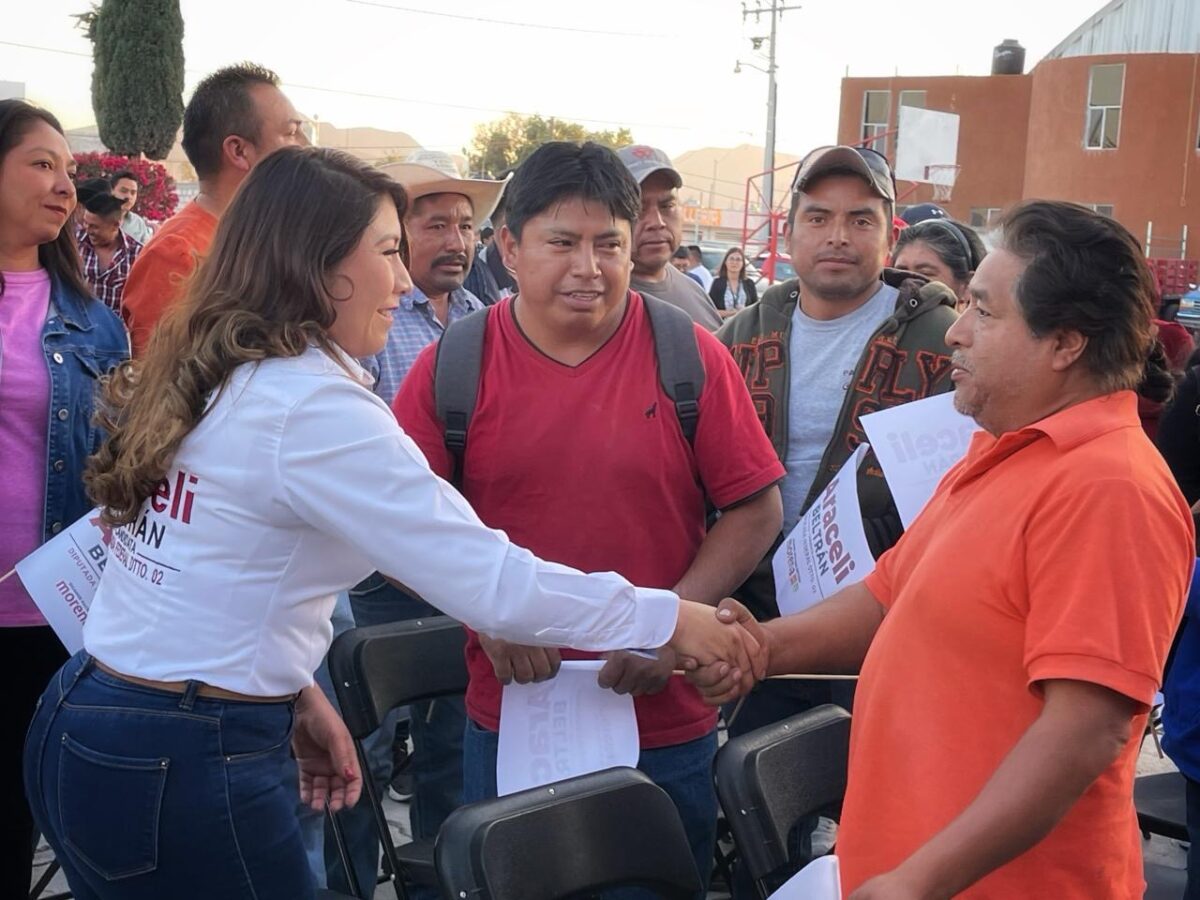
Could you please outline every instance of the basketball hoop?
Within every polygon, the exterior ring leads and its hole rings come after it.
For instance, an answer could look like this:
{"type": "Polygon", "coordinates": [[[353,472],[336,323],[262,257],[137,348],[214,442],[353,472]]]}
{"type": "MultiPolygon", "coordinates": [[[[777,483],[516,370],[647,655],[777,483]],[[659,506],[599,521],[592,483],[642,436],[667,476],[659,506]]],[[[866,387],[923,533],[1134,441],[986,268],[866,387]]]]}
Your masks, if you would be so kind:
{"type": "Polygon", "coordinates": [[[926,181],[933,186],[933,201],[938,202],[951,201],[953,189],[962,166],[949,164],[925,165],[926,181]]]}

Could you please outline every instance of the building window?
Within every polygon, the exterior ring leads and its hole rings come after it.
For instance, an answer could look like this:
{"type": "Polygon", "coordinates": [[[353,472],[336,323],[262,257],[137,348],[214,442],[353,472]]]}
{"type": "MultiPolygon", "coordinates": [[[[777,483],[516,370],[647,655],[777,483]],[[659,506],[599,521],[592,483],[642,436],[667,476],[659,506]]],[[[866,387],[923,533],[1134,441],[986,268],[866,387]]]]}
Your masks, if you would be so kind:
{"type": "Polygon", "coordinates": [[[1084,204],[1081,204],[1101,215],[1112,218],[1114,213],[1114,206],[1111,204],[1103,204],[1088,203],[1084,204]]]}
{"type": "Polygon", "coordinates": [[[970,208],[970,224],[973,228],[982,229],[990,228],[999,218],[1003,209],[994,207],[970,208]]]}
{"type": "Polygon", "coordinates": [[[888,129],[890,110],[890,91],[869,90],[864,92],[863,114],[861,138],[861,144],[886,155],[886,133],[888,129]]]}
{"type": "Polygon", "coordinates": [[[1090,70],[1085,146],[1090,149],[1112,149],[1118,146],[1121,106],[1125,68],[1123,64],[1093,65],[1090,70]]]}

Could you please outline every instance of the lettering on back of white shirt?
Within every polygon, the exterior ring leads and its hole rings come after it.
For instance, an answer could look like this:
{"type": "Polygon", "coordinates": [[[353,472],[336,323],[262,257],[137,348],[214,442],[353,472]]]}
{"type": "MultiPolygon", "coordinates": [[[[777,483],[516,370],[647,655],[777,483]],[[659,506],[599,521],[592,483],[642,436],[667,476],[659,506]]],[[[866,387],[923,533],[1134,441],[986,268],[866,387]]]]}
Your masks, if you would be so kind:
{"type": "Polygon", "coordinates": [[[190,526],[199,482],[199,477],[180,469],[160,481],[136,521],[113,531],[112,555],[118,564],[140,579],[156,586],[162,585],[169,573],[177,573],[179,569],[162,561],[161,556],[173,523],[179,526],[190,526]],[[165,513],[166,521],[161,518],[165,513]]]}

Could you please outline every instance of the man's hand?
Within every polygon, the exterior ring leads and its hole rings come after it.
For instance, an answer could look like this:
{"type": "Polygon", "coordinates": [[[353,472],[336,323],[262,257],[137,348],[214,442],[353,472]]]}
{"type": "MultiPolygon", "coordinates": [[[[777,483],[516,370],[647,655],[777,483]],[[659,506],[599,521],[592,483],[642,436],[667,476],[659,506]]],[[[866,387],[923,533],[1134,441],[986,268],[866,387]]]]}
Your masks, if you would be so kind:
{"type": "Polygon", "coordinates": [[[714,665],[713,676],[717,679],[727,678],[741,685],[743,691],[749,691],[757,679],[766,676],[767,656],[764,648],[744,626],[742,618],[752,619],[744,607],[730,599],[725,599],[715,612],[711,607],[681,599],[676,630],[669,643],[679,656],[680,667],[686,672],[692,672],[704,666],[714,665]]]}
{"type": "Polygon", "coordinates": [[[745,607],[731,598],[725,598],[717,607],[715,619],[725,627],[738,629],[745,634],[750,656],[750,667],[747,672],[719,659],[704,665],[697,659],[688,657],[681,660],[681,666],[687,674],[688,679],[698,690],[707,704],[717,706],[744,695],[753,689],[755,682],[766,676],[769,659],[769,648],[767,634],[745,607]]]}
{"type": "Polygon", "coordinates": [[[561,658],[558,649],[514,644],[479,633],[480,644],[492,663],[496,677],[503,686],[511,683],[526,684],[548,680],[556,676],[561,664],[561,658]]]}
{"type": "Polygon", "coordinates": [[[617,651],[605,654],[607,661],[599,673],[597,682],[601,688],[614,690],[618,694],[630,694],[635,697],[660,693],[666,688],[675,666],[676,654],[670,648],[664,647],[658,651],[658,659],[651,659],[626,651],[617,651]]]}
{"type": "Polygon", "coordinates": [[[353,805],[358,801],[362,783],[358,760],[351,737],[343,721],[319,688],[311,686],[302,691],[296,705],[295,724],[292,739],[292,747],[299,771],[299,789],[301,801],[317,811],[323,810],[327,804],[332,813],[353,805]]]}

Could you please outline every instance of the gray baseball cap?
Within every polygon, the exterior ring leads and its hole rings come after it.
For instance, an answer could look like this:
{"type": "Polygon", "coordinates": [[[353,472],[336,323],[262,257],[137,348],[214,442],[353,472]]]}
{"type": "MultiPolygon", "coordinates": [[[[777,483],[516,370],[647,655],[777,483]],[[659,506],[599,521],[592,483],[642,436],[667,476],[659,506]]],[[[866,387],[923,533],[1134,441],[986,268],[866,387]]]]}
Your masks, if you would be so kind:
{"type": "Polygon", "coordinates": [[[818,147],[809,153],[801,162],[792,187],[793,192],[803,190],[815,180],[833,170],[850,170],[864,178],[875,193],[887,201],[895,202],[896,194],[894,175],[885,157],[873,151],[844,145],[818,147]]]}
{"type": "Polygon", "coordinates": [[[682,187],[682,178],[667,155],[661,150],[645,145],[630,145],[617,150],[617,155],[640,185],[649,176],[660,171],[669,172],[673,179],[675,188],[682,187]]]}

